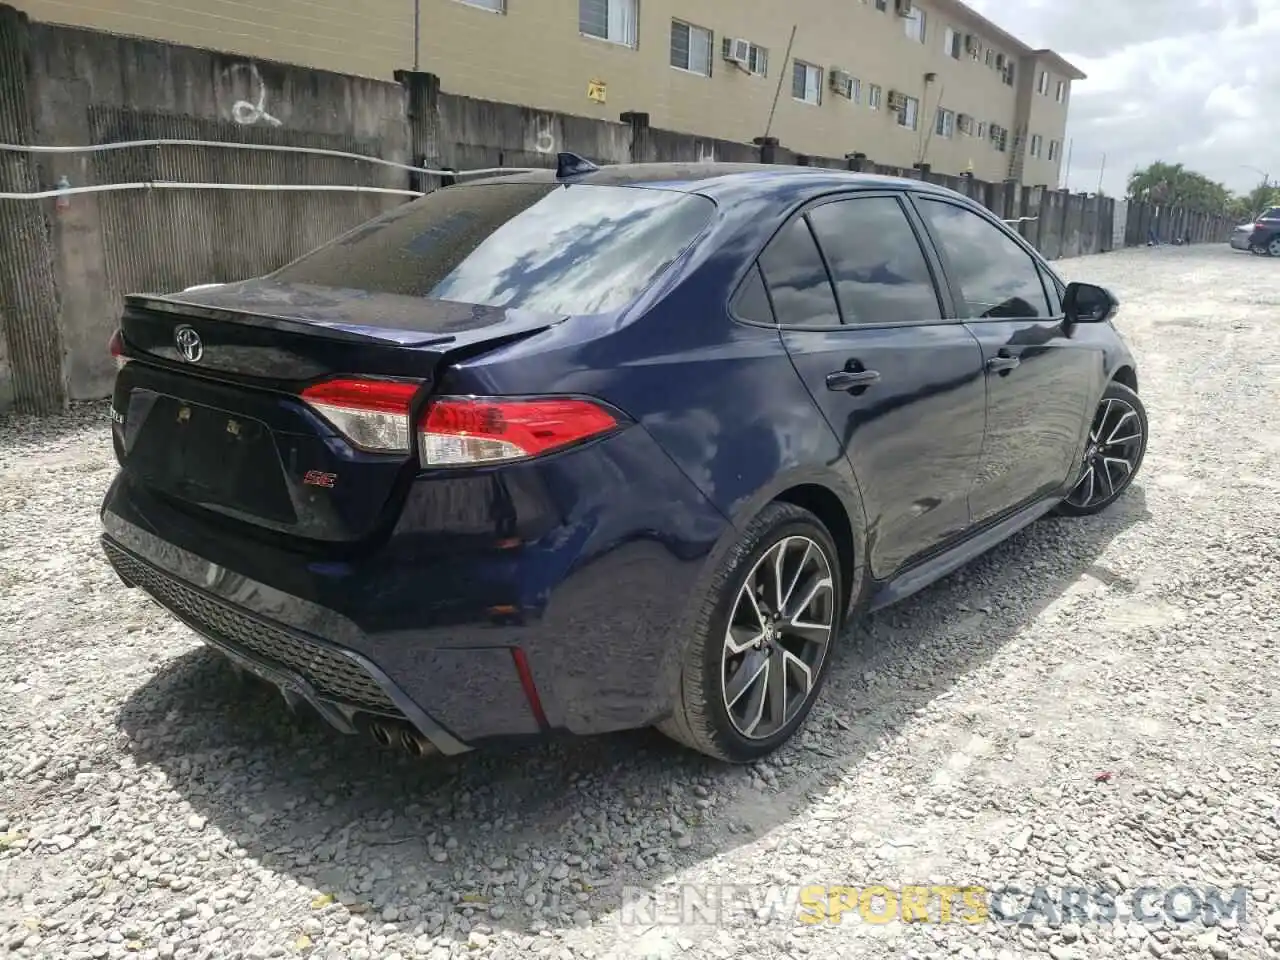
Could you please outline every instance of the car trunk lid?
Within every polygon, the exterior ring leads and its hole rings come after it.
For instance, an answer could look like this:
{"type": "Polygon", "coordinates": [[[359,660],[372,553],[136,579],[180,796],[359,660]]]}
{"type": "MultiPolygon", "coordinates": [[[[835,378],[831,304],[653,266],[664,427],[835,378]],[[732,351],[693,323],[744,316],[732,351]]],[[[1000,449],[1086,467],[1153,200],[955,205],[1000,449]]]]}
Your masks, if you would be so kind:
{"type": "Polygon", "coordinates": [[[415,297],[256,280],[162,296],[128,296],[121,325],[125,361],[112,396],[116,451],[128,480],[153,496],[308,541],[347,543],[368,537],[395,514],[393,508],[417,469],[412,430],[444,362],[537,333],[565,319],[559,316],[415,297]],[[373,384],[410,407],[391,445],[374,434],[343,432],[332,405],[334,390],[326,392],[326,403],[309,402],[303,395],[347,378],[373,384]]]}

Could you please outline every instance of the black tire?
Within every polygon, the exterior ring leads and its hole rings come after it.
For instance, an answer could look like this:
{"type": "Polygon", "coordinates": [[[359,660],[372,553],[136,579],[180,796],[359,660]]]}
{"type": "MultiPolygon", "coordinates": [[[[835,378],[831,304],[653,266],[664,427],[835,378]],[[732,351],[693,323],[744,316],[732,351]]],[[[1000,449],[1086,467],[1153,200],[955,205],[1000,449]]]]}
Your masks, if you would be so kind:
{"type": "MultiPolygon", "coordinates": [[[[675,741],[711,757],[733,763],[749,763],[775,752],[803,723],[820,693],[842,628],[845,609],[843,578],[835,545],[826,527],[809,511],[788,503],[771,503],[757,516],[720,561],[711,578],[709,590],[693,614],[674,695],[674,713],[657,728],[675,741]],[[771,726],[777,723],[777,730],[755,737],[745,735],[731,714],[726,674],[731,662],[740,662],[749,673],[747,657],[766,660],[772,670],[776,655],[787,656],[779,648],[800,641],[783,635],[787,627],[780,624],[776,644],[767,641],[764,650],[749,649],[739,654],[727,653],[731,618],[742,617],[738,602],[748,578],[765,573],[764,558],[776,558],[779,549],[794,558],[804,549],[805,561],[795,561],[797,569],[807,562],[817,564],[804,541],[821,552],[821,566],[815,565],[812,575],[800,570],[792,584],[793,592],[802,575],[807,582],[821,583],[823,568],[830,577],[830,630],[820,658],[808,671],[810,689],[798,705],[790,708],[784,685],[782,710],[771,714],[771,726]]],[[[806,671],[795,672],[796,655],[792,655],[780,675],[799,679],[806,671]]],[[[753,615],[757,606],[742,606],[753,615]]],[[[768,685],[768,672],[760,684],[768,685]]],[[[814,609],[823,606],[819,596],[814,609]]],[[[791,579],[788,571],[781,580],[791,579]]]]}
{"type": "Polygon", "coordinates": [[[1056,508],[1059,515],[1073,517],[1091,516],[1104,510],[1117,500],[1128,488],[1140,470],[1148,442],[1148,420],[1145,407],[1137,393],[1121,383],[1113,381],[1107,386],[1093,415],[1080,474],[1068,495],[1056,508]],[[1109,438],[1125,438],[1131,435],[1128,426],[1136,422],[1140,432],[1136,441],[1124,445],[1107,443],[1109,438]],[[1085,496],[1085,484],[1089,483],[1089,472],[1093,469],[1097,496],[1085,496]],[[1116,465],[1120,462],[1129,463],[1129,469],[1123,470],[1116,465]]]}

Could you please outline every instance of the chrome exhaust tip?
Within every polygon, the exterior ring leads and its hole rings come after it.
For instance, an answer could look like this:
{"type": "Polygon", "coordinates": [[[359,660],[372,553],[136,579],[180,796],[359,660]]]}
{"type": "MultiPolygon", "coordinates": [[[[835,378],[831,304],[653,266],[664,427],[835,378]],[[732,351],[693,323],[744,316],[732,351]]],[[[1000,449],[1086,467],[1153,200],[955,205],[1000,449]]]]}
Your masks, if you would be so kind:
{"type": "Polygon", "coordinates": [[[417,758],[422,758],[434,754],[437,748],[414,730],[406,726],[401,732],[401,745],[411,755],[417,758]]]}
{"type": "Polygon", "coordinates": [[[390,747],[393,742],[391,733],[384,724],[376,722],[370,725],[370,731],[372,738],[382,747],[390,747]]]}

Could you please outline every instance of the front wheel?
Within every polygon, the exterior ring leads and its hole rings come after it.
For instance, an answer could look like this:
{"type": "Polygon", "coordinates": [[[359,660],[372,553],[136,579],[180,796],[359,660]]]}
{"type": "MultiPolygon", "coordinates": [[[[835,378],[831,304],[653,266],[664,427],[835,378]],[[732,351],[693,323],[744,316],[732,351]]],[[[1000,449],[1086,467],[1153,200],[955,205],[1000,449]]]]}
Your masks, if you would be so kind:
{"type": "Polygon", "coordinates": [[[1114,380],[1105,390],[1092,421],[1080,474],[1066,498],[1059,504],[1058,513],[1068,516],[1084,516],[1096,514],[1111,505],[1131,484],[1143,461],[1148,438],[1148,421],[1145,407],[1136,392],[1114,380]]]}
{"type": "Polygon", "coordinates": [[[686,647],[674,700],[674,714],[658,726],[664,734],[708,756],[736,763],[752,762],[771,753],[788,740],[805,720],[821,688],[841,624],[843,590],[837,550],[827,529],[812,513],[789,503],[772,503],[751,523],[717,570],[686,647]]]}

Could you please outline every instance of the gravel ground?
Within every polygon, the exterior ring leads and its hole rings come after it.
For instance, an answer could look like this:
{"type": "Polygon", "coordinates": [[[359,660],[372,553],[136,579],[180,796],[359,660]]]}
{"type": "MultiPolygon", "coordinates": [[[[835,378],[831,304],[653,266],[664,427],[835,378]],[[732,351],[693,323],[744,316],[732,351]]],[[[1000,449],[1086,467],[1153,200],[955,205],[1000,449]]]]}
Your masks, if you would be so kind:
{"type": "Polygon", "coordinates": [[[113,471],[105,405],[88,405],[56,421],[0,420],[0,949],[16,957],[337,958],[877,957],[1263,957],[1280,955],[1280,350],[1280,264],[1219,249],[1140,249],[1063,263],[1067,275],[1111,284],[1126,303],[1118,322],[1137,351],[1154,433],[1140,482],[1105,515],[1085,521],[1045,520],[939,585],[855,630],[804,736],[772,762],[725,770],[646,732],[447,761],[411,762],[337,737],[231,673],[167,615],[118,584],[98,552],[96,507],[113,471]],[[935,884],[1106,889],[1125,899],[1140,887],[1248,888],[1245,912],[1190,920],[1043,916],[1035,923],[873,924],[846,913],[843,923],[802,924],[783,898],[797,884],[935,884]],[[729,883],[742,885],[717,922],[672,910],[677,884],[712,898],[729,883]],[[618,908],[633,887],[648,887],[666,908],[657,914],[618,908]]]}

